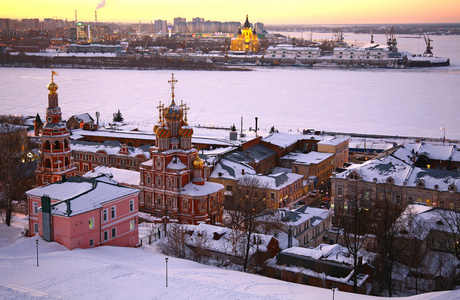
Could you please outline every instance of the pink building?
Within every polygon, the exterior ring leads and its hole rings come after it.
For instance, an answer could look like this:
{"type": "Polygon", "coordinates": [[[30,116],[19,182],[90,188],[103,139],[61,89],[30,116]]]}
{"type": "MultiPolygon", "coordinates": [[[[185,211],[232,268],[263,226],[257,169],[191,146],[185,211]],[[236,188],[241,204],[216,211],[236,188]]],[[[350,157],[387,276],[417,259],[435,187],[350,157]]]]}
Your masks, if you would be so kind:
{"type": "Polygon", "coordinates": [[[121,186],[104,174],[95,178],[69,177],[57,182],[30,190],[26,193],[28,200],[29,222],[29,235],[31,236],[37,233],[48,241],[56,241],[71,250],[77,248],[87,248],[106,245],[133,247],[138,245],[138,196],[139,190],[121,186]]]}

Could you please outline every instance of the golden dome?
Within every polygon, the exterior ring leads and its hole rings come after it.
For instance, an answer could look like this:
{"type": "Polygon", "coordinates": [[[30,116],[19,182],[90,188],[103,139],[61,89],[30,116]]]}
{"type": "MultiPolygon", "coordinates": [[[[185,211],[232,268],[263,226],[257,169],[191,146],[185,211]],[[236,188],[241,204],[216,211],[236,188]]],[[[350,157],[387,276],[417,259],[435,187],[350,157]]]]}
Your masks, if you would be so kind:
{"type": "Polygon", "coordinates": [[[193,165],[195,169],[199,169],[203,168],[204,161],[200,158],[198,152],[197,153],[195,160],[193,161],[193,165]]]}
{"type": "Polygon", "coordinates": [[[52,80],[48,85],[47,88],[50,92],[50,94],[55,94],[57,89],[58,89],[58,85],[52,80]]]}

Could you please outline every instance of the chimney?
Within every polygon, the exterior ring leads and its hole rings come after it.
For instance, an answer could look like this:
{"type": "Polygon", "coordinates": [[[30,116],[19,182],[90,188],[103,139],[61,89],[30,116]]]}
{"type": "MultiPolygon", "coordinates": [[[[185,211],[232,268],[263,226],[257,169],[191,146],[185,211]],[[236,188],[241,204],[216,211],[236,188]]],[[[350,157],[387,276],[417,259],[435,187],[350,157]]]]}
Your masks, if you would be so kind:
{"type": "Polygon", "coordinates": [[[245,173],[245,170],[243,168],[242,170],[242,175],[246,174],[245,173]]]}
{"type": "Polygon", "coordinates": [[[67,216],[70,216],[72,212],[71,209],[70,200],[66,200],[67,210],[67,216]]]}
{"type": "Polygon", "coordinates": [[[258,117],[255,117],[255,129],[256,137],[257,137],[258,123],[258,117]]]}
{"type": "Polygon", "coordinates": [[[97,10],[95,10],[95,21],[97,24],[97,10]]]}
{"type": "Polygon", "coordinates": [[[288,233],[288,248],[291,248],[292,246],[292,231],[291,226],[289,226],[288,233]]]}

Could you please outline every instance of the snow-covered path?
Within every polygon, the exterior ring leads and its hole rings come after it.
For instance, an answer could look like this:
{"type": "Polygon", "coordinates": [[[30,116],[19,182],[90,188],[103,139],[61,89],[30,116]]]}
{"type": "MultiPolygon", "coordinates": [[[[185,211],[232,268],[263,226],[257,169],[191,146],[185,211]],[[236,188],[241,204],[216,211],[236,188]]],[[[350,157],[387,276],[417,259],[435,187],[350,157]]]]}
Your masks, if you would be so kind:
{"type": "MultiPolygon", "coordinates": [[[[36,266],[36,237],[17,239],[20,230],[0,225],[0,267],[0,299],[175,299],[264,299],[332,299],[331,290],[286,282],[260,276],[216,268],[181,259],[169,258],[168,265],[168,287],[165,287],[165,256],[156,252],[153,247],[132,248],[110,247],[101,247],[83,250],[79,249],[71,251],[56,243],[48,243],[39,238],[39,267],[36,266]],[[7,246],[7,239],[16,243],[7,246]]],[[[407,299],[430,299],[443,300],[460,298],[460,291],[432,293],[409,298],[407,299]]],[[[377,298],[336,291],[334,299],[377,299],[377,298]]]]}

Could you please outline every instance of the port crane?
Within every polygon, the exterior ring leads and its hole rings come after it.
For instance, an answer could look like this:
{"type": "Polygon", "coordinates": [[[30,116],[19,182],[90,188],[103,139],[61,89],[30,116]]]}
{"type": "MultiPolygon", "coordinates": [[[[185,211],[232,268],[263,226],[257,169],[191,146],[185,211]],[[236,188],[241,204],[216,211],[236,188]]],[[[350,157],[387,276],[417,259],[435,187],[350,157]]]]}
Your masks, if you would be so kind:
{"type": "Polygon", "coordinates": [[[427,35],[426,31],[422,31],[424,32],[420,35],[423,35],[426,45],[426,49],[424,53],[423,54],[424,57],[433,57],[433,51],[432,53],[433,46],[432,48],[431,43],[433,40],[429,38],[428,33],[427,35]]]}

